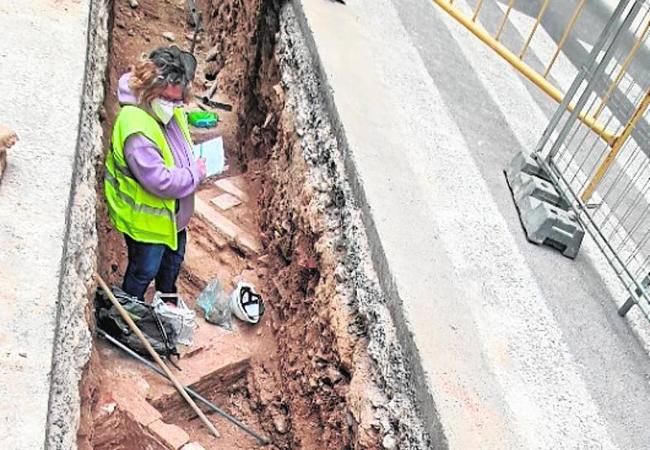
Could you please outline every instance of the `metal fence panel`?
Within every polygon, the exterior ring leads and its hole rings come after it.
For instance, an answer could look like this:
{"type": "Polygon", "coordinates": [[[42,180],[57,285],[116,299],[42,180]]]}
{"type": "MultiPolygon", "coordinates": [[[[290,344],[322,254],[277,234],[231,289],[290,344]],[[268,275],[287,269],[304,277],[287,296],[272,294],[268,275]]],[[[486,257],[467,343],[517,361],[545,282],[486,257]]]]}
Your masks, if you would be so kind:
{"type": "Polygon", "coordinates": [[[647,41],[650,34],[650,8],[645,0],[620,0],[605,25],[600,30],[591,28],[586,32],[594,37],[592,50],[583,61],[572,61],[571,68],[576,73],[572,83],[563,89],[553,75],[556,67],[563,62],[563,48],[573,35],[587,4],[587,0],[571,0],[566,20],[550,54],[542,55],[542,64],[531,62],[530,52],[536,49],[538,33],[543,32],[540,26],[551,2],[565,0],[431,0],[557,102],[559,105],[534,151],[534,155],[585,229],[592,237],[631,296],[619,311],[622,316],[636,304],[650,320],[650,120],[650,46],[647,41]],[[529,27],[527,33],[508,35],[517,8],[526,9],[529,27]],[[490,14],[494,26],[495,14],[500,14],[497,27],[487,30],[480,19],[490,14]]]}
{"type": "Polygon", "coordinates": [[[623,315],[634,305],[638,303],[646,317],[650,317],[649,277],[650,269],[650,139],[649,108],[650,104],[650,75],[648,37],[650,26],[650,9],[644,1],[621,2],[611,21],[612,28],[600,38],[598,47],[592,51],[590,67],[574,80],[573,89],[557,110],[536,150],[537,158],[552,177],[556,186],[570,203],[578,218],[597,244],[630,294],[630,298],[619,312],[623,315]],[[578,120],[580,113],[599,121],[609,138],[578,120]],[[576,105],[573,113],[564,108],[569,103],[576,105]]]}

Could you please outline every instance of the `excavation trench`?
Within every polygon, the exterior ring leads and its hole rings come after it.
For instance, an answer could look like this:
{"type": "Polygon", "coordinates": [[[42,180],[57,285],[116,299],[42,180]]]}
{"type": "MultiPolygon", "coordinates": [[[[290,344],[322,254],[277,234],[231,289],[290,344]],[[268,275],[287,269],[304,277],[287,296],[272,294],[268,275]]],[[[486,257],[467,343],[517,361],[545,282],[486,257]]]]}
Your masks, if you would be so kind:
{"type": "MultiPolygon", "coordinates": [[[[187,252],[179,283],[180,295],[202,316],[194,301],[210,280],[217,277],[228,291],[241,279],[255,284],[265,298],[268,309],[263,321],[254,327],[238,322],[232,332],[200,320],[193,347],[182,348],[178,379],[272,440],[271,449],[370,449],[379,448],[422,449],[430,446],[414,407],[401,352],[367,252],[366,238],[345,177],[341,155],[320,95],[319,86],[291,4],[258,0],[199,0],[205,24],[197,45],[198,71],[193,90],[201,94],[216,85],[214,100],[234,105],[231,112],[217,110],[221,119],[216,129],[192,131],[195,143],[222,135],[229,165],[225,173],[204,183],[196,195],[196,213],[189,226],[187,252]],[[240,204],[223,211],[212,200],[221,196],[240,204]],[[234,225],[238,232],[227,232],[234,225]]],[[[82,381],[81,423],[77,441],[81,449],[259,449],[259,442],[214,414],[209,415],[223,436],[214,439],[166,381],[97,336],[82,381]]],[[[110,4],[110,41],[105,100],[102,115],[105,149],[109,146],[110,129],[118,107],[116,95],[118,79],[143,52],[172,40],[188,48],[191,31],[182,0],[139,0],[135,8],[127,1],[116,0],[110,4]]],[[[109,283],[120,284],[126,261],[123,237],[110,227],[101,193],[101,170],[98,166],[98,270],[109,283]]]]}

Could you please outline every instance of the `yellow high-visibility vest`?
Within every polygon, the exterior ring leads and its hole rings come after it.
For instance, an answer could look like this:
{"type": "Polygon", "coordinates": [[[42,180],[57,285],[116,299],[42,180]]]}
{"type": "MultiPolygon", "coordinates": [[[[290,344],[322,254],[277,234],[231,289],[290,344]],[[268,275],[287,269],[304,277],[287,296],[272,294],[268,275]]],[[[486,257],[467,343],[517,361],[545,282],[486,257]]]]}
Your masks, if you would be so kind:
{"type": "MultiPolygon", "coordinates": [[[[105,166],[104,189],[110,218],[116,229],[138,242],[164,244],[174,250],[178,248],[175,214],[175,200],[160,198],[150,193],[134,178],[129,169],[124,156],[124,146],[128,138],[135,134],[140,134],[154,143],[159,150],[167,168],[175,167],[174,158],[160,123],[146,111],[133,105],[125,105],[119,112],[113,129],[111,150],[107,153],[105,166]]],[[[186,118],[181,106],[174,111],[174,117],[191,149],[192,143],[186,118]]]]}

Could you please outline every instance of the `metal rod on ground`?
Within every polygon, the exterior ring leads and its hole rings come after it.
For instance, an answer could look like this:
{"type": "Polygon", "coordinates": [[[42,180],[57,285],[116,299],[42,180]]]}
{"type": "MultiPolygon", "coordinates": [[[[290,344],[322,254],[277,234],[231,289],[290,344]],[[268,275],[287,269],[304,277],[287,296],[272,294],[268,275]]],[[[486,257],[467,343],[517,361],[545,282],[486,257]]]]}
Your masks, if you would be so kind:
{"type": "Polygon", "coordinates": [[[107,285],[99,274],[95,273],[95,277],[101,287],[104,291],[123,319],[138,338],[148,352],[158,365],[165,373],[184,399],[197,414],[201,420],[212,433],[215,437],[219,438],[220,434],[188,394],[178,380],[166,365],[137,326],[124,308],[115,297],[107,285]]]}
{"type": "MultiPolygon", "coordinates": [[[[218,414],[258,440],[258,442],[265,445],[270,443],[269,439],[262,436],[232,416],[227,413],[195,391],[186,386],[184,387],[188,394],[205,405],[213,411],[218,414]]],[[[101,329],[96,330],[107,340],[131,356],[144,364],[152,370],[169,380],[165,373],[152,363],[101,329]]]]}
{"type": "Polygon", "coordinates": [[[202,16],[196,4],[195,0],[188,0],[187,3],[189,10],[190,8],[190,13],[194,22],[194,28],[195,26],[190,52],[192,55],[194,52],[199,32],[201,28],[202,16]]]}
{"type": "Polygon", "coordinates": [[[193,36],[190,51],[191,54],[194,55],[194,52],[198,36],[199,32],[198,26],[194,31],[193,36]]]}
{"type": "Polygon", "coordinates": [[[228,112],[232,111],[232,105],[212,100],[206,95],[202,95],[195,94],[195,97],[209,107],[223,110],[228,112]]]}

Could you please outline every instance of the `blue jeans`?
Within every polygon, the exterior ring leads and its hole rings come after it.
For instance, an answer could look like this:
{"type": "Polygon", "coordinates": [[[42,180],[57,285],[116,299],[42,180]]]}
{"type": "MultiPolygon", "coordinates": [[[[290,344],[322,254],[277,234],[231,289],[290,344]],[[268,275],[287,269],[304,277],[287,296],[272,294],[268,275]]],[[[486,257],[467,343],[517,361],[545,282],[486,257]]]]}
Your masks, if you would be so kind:
{"type": "Polygon", "coordinates": [[[128,265],[124,278],[122,288],[125,292],[142,300],[151,281],[155,279],[156,290],[165,293],[177,293],[176,283],[184,257],[186,244],[186,231],[182,230],[178,235],[178,249],[174,251],[164,244],[152,244],[139,242],[124,234],[128,252],[128,265]]]}

